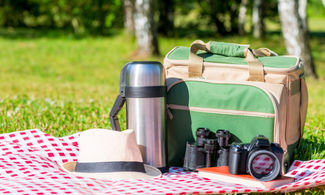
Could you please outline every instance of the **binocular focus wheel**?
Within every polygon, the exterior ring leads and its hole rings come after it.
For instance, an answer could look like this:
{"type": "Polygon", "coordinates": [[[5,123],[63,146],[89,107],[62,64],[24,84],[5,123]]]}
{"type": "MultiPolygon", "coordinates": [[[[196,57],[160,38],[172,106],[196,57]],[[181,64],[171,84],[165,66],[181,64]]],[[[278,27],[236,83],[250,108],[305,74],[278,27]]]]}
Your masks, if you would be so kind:
{"type": "Polygon", "coordinates": [[[253,177],[258,180],[263,181],[269,181],[273,180],[279,175],[281,168],[280,162],[278,158],[275,155],[275,154],[269,151],[265,150],[259,150],[252,153],[249,157],[247,165],[248,165],[248,173],[253,177]],[[254,162],[253,162],[256,157],[260,156],[261,155],[265,155],[271,158],[271,159],[274,162],[272,166],[273,166],[272,170],[270,170],[270,172],[266,174],[261,174],[254,171],[254,162]]]}

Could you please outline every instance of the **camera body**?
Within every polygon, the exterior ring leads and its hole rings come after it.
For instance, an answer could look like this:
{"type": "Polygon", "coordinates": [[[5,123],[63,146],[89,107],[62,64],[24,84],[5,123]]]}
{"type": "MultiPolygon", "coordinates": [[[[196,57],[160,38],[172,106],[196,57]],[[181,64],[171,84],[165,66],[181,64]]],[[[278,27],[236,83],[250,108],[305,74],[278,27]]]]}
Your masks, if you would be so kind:
{"type": "Polygon", "coordinates": [[[194,171],[198,168],[202,168],[207,167],[216,166],[220,164],[219,166],[228,165],[228,153],[229,149],[227,149],[228,145],[229,135],[229,131],[225,130],[218,130],[216,134],[212,132],[207,128],[198,128],[196,132],[196,143],[186,143],[186,149],[183,167],[185,171],[194,171]]]}
{"type": "Polygon", "coordinates": [[[272,180],[281,175],[282,171],[283,150],[278,144],[274,143],[270,143],[266,137],[262,135],[259,135],[252,139],[251,144],[245,144],[233,143],[229,150],[229,172],[233,174],[244,174],[248,173],[256,179],[263,181],[268,181],[272,180]]]}

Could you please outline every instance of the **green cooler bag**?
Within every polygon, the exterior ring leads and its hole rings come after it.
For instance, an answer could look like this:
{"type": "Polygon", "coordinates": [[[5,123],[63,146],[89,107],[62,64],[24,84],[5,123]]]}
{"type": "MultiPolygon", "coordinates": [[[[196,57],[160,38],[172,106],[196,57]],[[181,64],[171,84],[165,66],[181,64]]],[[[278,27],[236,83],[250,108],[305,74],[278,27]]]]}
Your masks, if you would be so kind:
{"type": "Polygon", "coordinates": [[[307,90],[303,75],[303,67],[299,58],[292,56],[277,56],[270,52],[268,56],[253,50],[247,51],[248,47],[240,45],[215,42],[206,43],[195,41],[190,48],[182,47],[177,47],[167,54],[164,61],[167,78],[167,108],[168,113],[167,128],[168,161],[170,166],[182,166],[187,142],[195,141],[195,135],[197,128],[203,127],[215,132],[219,129],[229,130],[231,134],[230,142],[236,142],[249,143],[257,135],[264,135],[272,142],[279,143],[285,152],[284,163],[284,169],[288,168],[293,158],[293,152],[298,144],[303,132],[307,106],[307,90]],[[250,60],[245,52],[253,52],[250,60]],[[251,66],[262,66],[257,68],[251,66]]]}

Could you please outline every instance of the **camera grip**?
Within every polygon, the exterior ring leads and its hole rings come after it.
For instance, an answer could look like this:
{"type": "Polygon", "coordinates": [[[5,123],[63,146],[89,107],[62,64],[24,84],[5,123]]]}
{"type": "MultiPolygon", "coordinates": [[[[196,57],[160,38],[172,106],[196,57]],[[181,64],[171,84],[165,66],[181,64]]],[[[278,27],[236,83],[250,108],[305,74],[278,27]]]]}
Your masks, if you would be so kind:
{"type": "Polygon", "coordinates": [[[229,152],[229,161],[228,165],[229,171],[231,174],[239,174],[241,173],[240,168],[241,152],[240,148],[231,147],[230,151],[229,152]]]}

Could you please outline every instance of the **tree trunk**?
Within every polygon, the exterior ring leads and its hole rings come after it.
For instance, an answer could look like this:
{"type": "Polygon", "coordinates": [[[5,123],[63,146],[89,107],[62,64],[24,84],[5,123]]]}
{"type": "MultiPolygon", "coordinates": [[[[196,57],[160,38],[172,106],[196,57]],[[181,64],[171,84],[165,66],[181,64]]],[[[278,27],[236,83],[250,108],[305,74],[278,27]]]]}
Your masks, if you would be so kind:
{"type": "Polygon", "coordinates": [[[306,13],[307,5],[307,0],[299,0],[298,3],[298,15],[300,19],[302,28],[305,34],[306,33],[307,33],[306,36],[308,33],[308,29],[307,18],[307,11],[306,13]]]}
{"type": "MultiPolygon", "coordinates": [[[[305,71],[306,75],[309,75],[317,78],[314,65],[313,66],[312,59],[311,50],[309,44],[308,33],[307,22],[303,24],[302,19],[299,15],[299,5],[298,0],[279,0],[278,9],[279,11],[283,34],[288,54],[297,56],[301,57],[305,67],[305,71]],[[306,29],[303,29],[303,25],[304,25],[306,29]]],[[[304,14],[306,20],[306,8],[300,8],[304,14]]],[[[303,2],[300,4],[304,7],[303,2]]]]}
{"type": "Polygon", "coordinates": [[[154,26],[153,1],[154,0],[135,0],[135,12],[134,16],[135,32],[137,40],[138,51],[138,55],[141,56],[145,57],[151,55],[159,55],[157,36],[154,26]]]}
{"type": "Polygon", "coordinates": [[[264,36],[265,31],[264,18],[264,14],[263,5],[264,1],[262,0],[254,0],[253,5],[252,19],[253,27],[253,34],[254,38],[260,38],[264,36]]]}
{"type": "Polygon", "coordinates": [[[315,67],[314,62],[312,56],[311,50],[309,42],[309,34],[307,16],[307,0],[299,0],[298,5],[298,13],[301,24],[301,26],[303,33],[304,39],[304,43],[305,51],[307,52],[302,53],[302,59],[304,59],[304,61],[306,72],[307,75],[311,75],[315,78],[317,78],[317,75],[315,71],[315,67]]]}
{"type": "Polygon", "coordinates": [[[220,20],[218,17],[218,7],[222,6],[223,3],[219,1],[209,0],[207,0],[207,2],[210,8],[209,12],[210,18],[210,19],[215,26],[217,30],[217,34],[218,33],[222,35],[226,35],[227,33],[226,27],[225,26],[225,22],[220,20]]]}
{"type": "Polygon", "coordinates": [[[325,8],[325,0],[322,0],[322,2],[325,8]]]}
{"type": "Polygon", "coordinates": [[[107,5],[104,4],[106,3],[102,0],[98,1],[97,2],[98,10],[97,10],[99,26],[98,24],[98,32],[103,35],[104,34],[105,26],[106,17],[108,9],[107,5]]]}
{"type": "Polygon", "coordinates": [[[127,34],[131,36],[134,35],[135,28],[134,25],[134,2],[135,4],[134,0],[124,0],[124,9],[125,15],[124,24],[127,34]]]}
{"type": "Polygon", "coordinates": [[[239,9],[239,5],[238,7],[239,1],[238,3],[234,3],[230,5],[230,25],[231,29],[230,32],[236,34],[238,34],[239,30],[238,29],[238,21],[239,9]]]}
{"type": "Polygon", "coordinates": [[[241,0],[241,2],[239,10],[238,26],[238,30],[240,35],[244,35],[245,34],[245,30],[246,16],[247,10],[248,0],[241,0]]]}
{"type": "Polygon", "coordinates": [[[169,36],[171,36],[173,32],[174,28],[174,4],[173,0],[165,0],[159,2],[159,24],[158,31],[164,35],[169,36]]]}

